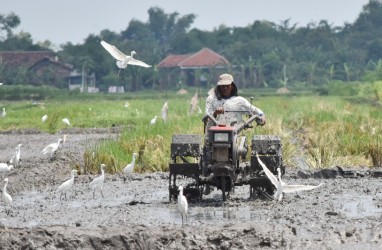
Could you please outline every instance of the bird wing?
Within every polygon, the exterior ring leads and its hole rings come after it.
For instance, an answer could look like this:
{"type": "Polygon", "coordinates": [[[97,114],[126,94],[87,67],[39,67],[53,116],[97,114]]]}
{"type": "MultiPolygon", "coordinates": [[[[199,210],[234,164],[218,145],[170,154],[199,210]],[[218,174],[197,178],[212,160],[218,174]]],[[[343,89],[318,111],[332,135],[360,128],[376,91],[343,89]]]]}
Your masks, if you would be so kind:
{"type": "Polygon", "coordinates": [[[8,169],[8,164],[4,163],[0,163],[0,172],[7,171],[8,169]]]}
{"type": "Polygon", "coordinates": [[[181,213],[185,213],[186,214],[188,210],[188,203],[186,197],[184,195],[180,195],[182,196],[179,196],[178,205],[178,207],[181,213]]]}
{"type": "Polygon", "coordinates": [[[52,151],[54,145],[52,144],[54,143],[50,144],[47,146],[42,150],[42,153],[45,154],[52,151]]]}
{"type": "Polygon", "coordinates": [[[11,163],[9,164],[12,164],[16,162],[16,155],[13,155],[9,162],[11,163]]]}
{"type": "Polygon", "coordinates": [[[324,183],[320,183],[320,184],[316,186],[310,185],[285,185],[283,192],[285,193],[289,193],[293,192],[302,191],[311,190],[319,187],[324,183]]]}
{"type": "Polygon", "coordinates": [[[70,125],[70,123],[69,119],[65,118],[61,120],[68,125],[70,125]]]}
{"type": "Polygon", "coordinates": [[[70,185],[71,179],[70,179],[66,181],[61,184],[58,188],[56,192],[60,192],[65,190],[65,189],[70,187],[70,185]]]}
{"type": "Polygon", "coordinates": [[[128,64],[133,65],[139,66],[147,68],[151,67],[151,65],[149,65],[139,60],[133,58],[129,58],[131,59],[128,62],[128,64]]]}
{"type": "Polygon", "coordinates": [[[12,196],[11,198],[10,194],[6,193],[2,194],[6,196],[4,197],[6,197],[4,201],[7,205],[11,205],[13,201],[12,196]]]}
{"type": "Polygon", "coordinates": [[[275,175],[273,175],[273,174],[260,159],[258,155],[256,154],[258,161],[262,167],[265,173],[272,183],[276,188],[278,187],[279,183],[275,175]]]}
{"type": "Polygon", "coordinates": [[[131,164],[129,164],[124,168],[123,172],[126,174],[131,174],[133,169],[133,164],[129,163],[131,164]]]}
{"type": "Polygon", "coordinates": [[[101,175],[99,176],[94,179],[93,180],[89,185],[89,186],[91,189],[95,189],[98,188],[98,185],[102,185],[104,178],[105,177],[101,175]]]}
{"type": "Polygon", "coordinates": [[[94,185],[96,185],[97,181],[97,178],[96,178],[92,180],[89,185],[89,188],[93,189],[94,185]]]}
{"type": "Polygon", "coordinates": [[[120,51],[113,45],[106,43],[108,42],[102,41],[101,40],[101,44],[116,60],[121,61],[123,61],[126,57],[126,55],[120,51]]]}

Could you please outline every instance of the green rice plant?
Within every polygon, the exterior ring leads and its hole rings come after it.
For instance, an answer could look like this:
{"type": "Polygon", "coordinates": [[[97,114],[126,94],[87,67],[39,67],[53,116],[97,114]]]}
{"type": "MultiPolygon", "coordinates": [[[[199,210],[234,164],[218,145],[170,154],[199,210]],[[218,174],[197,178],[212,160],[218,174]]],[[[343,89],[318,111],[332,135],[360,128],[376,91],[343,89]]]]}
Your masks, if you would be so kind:
{"type": "Polygon", "coordinates": [[[94,171],[94,166],[98,165],[100,157],[98,155],[108,156],[114,160],[107,161],[105,158],[103,161],[113,165],[113,171],[121,171],[131,160],[133,151],[139,154],[136,164],[135,172],[158,171],[167,171],[170,158],[170,149],[172,134],[177,133],[195,133],[200,134],[202,130],[201,114],[197,115],[189,115],[187,101],[174,99],[169,101],[170,111],[166,122],[161,119],[160,113],[162,105],[166,100],[151,102],[146,101],[136,107],[140,107],[139,112],[128,113],[126,119],[131,121],[131,126],[126,126],[118,139],[112,142],[104,142],[100,144],[95,157],[97,164],[90,164],[93,162],[88,158],[93,156],[88,152],[84,155],[86,160],[89,164],[86,168],[90,171],[94,171]],[[154,115],[158,116],[156,124],[150,126],[150,121],[154,115]]]}
{"type": "Polygon", "coordinates": [[[105,171],[109,173],[115,173],[120,171],[119,167],[121,164],[122,159],[121,156],[121,150],[118,144],[115,143],[114,140],[106,140],[101,143],[95,146],[86,149],[84,153],[84,164],[82,172],[89,173],[98,173],[101,163],[106,165],[105,171]]]}
{"type": "MultiPolygon", "coordinates": [[[[82,168],[84,172],[98,173],[100,164],[107,164],[106,172],[120,172],[131,160],[133,151],[138,153],[136,172],[153,171],[167,171],[170,158],[170,147],[173,134],[203,134],[202,114],[189,115],[189,103],[194,92],[184,96],[178,96],[173,92],[162,93],[152,92],[145,93],[106,95],[64,95],[35,102],[25,101],[1,101],[0,108],[4,107],[8,110],[6,118],[0,120],[0,130],[23,129],[33,129],[51,133],[56,133],[71,128],[104,128],[119,127],[122,131],[116,139],[111,138],[85,150],[84,154],[85,162],[82,168]],[[161,118],[161,107],[167,100],[169,107],[168,119],[165,123],[161,118]],[[69,128],[61,120],[66,116],[72,124],[69,128]],[[154,115],[158,116],[157,123],[151,127],[150,122],[154,115]],[[42,124],[41,116],[48,114],[48,120],[42,124]],[[127,100],[130,104],[127,108],[123,106],[127,100]]],[[[296,158],[306,159],[306,164],[313,168],[323,168],[337,165],[376,166],[381,165],[381,154],[379,133],[381,129],[382,114],[378,105],[369,101],[370,97],[298,96],[262,96],[253,91],[255,96],[254,103],[266,113],[267,123],[264,127],[256,127],[246,131],[248,144],[254,134],[262,134],[277,135],[281,137],[284,164],[292,167],[296,166],[296,158]]],[[[204,111],[205,101],[203,97],[198,103],[204,111]]],[[[248,96],[253,94],[249,91],[242,93],[248,96]]]]}
{"type": "Polygon", "coordinates": [[[372,163],[374,167],[382,167],[382,156],[381,151],[382,153],[381,136],[379,135],[375,136],[377,137],[376,139],[372,140],[369,142],[366,154],[368,156],[370,156],[372,163]]]}
{"type": "Polygon", "coordinates": [[[310,168],[318,168],[331,167],[336,164],[335,160],[336,152],[334,148],[328,145],[333,145],[333,139],[334,139],[332,131],[328,130],[328,127],[324,128],[319,128],[326,131],[324,135],[321,130],[320,133],[310,133],[306,136],[308,136],[309,143],[306,144],[305,152],[307,155],[307,163],[310,168]]]}

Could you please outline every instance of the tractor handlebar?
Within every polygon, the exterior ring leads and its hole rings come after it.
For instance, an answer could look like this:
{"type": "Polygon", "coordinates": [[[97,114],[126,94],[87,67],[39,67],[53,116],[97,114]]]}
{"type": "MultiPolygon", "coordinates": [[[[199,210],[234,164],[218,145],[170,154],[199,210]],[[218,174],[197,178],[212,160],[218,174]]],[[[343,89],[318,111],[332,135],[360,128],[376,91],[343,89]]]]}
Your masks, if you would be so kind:
{"type": "MultiPolygon", "coordinates": [[[[252,114],[252,112],[248,111],[241,111],[243,110],[238,111],[232,110],[224,111],[225,112],[243,112],[250,113],[251,117],[243,124],[239,127],[237,129],[237,133],[239,133],[243,130],[249,128],[251,123],[255,120],[258,126],[261,122],[261,117],[257,115],[252,114]]],[[[211,120],[216,126],[218,123],[218,121],[210,114],[205,114],[205,115],[202,119],[202,120],[206,126],[208,119],[212,119],[211,120]]]]}

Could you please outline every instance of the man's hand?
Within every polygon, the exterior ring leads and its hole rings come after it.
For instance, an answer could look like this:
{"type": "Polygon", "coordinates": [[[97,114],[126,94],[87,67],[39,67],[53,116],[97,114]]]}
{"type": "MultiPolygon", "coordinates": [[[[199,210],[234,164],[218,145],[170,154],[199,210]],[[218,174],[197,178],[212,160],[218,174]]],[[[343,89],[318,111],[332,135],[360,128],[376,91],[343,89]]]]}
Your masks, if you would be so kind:
{"type": "Polygon", "coordinates": [[[222,107],[217,107],[213,114],[214,118],[215,117],[219,114],[224,114],[224,108],[222,107]]]}
{"type": "Polygon", "coordinates": [[[259,116],[258,116],[255,118],[257,125],[264,126],[266,123],[265,115],[263,114],[259,116]]]}
{"type": "Polygon", "coordinates": [[[260,117],[259,125],[262,126],[264,126],[266,123],[266,119],[264,115],[260,117]]]}

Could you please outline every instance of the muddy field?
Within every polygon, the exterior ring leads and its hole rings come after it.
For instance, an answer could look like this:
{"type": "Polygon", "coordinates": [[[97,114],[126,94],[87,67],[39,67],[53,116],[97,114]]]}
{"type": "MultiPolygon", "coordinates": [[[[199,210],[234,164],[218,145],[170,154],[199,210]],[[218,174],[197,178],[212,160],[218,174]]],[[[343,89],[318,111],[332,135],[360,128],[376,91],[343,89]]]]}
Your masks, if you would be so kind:
{"type": "Polygon", "coordinates": [[[287,169],[284,179],[287,183],[310,184],[316,185],[322,182],[323,186],[317,189],[285,195],[282,202],[249,199],[249,186],[237,187],[227,202],[221,202],[221,192],[216,190],[199,202],[190,203],[187,223],[183,226],[175,203],[168,200],[168,173],[134,174],[125,184],[121,174],[112,175],[106,174],[103,195],[97,192],[94,200],[88,184],[96,176],[81,174],[75,178],[73,191],[69,192],[67,200],[61,200],[55,191],[62,182],[69,179],[72,163],[83,163],[83,150],[96,144],[101,140],[117,138],[119,132],[106,129],[90,130],[72,129],[53,135],[31,130],[9,132],[0,134],[0,162],[9,161],[17,144],[21,143],[21,165],[5,175],[9,179],[8,192],[13,196],[13,206],[8,216],[5,211],[4,203],[0,201],[0,249],[205,249],[252,249],[256,248],[307,249],[382,249],[382,186],[381,169],[359,169],[349,172],[339,172],[337,168],[330,171],[303,171],[287,169]],[[47,156],[40,153],[47,144],[57,141],[64,134],[68,134],[67,141],[59,148],[55,161],[49,161],[47,156]]]}

